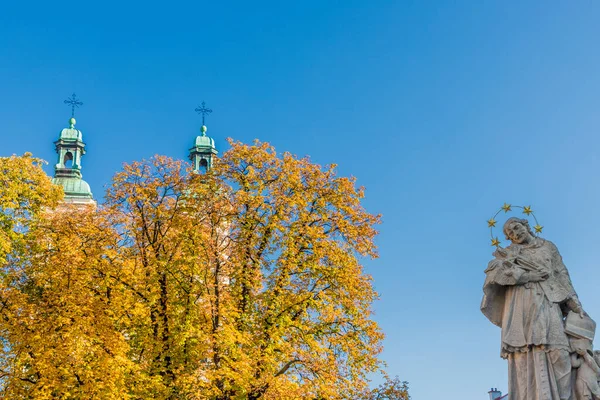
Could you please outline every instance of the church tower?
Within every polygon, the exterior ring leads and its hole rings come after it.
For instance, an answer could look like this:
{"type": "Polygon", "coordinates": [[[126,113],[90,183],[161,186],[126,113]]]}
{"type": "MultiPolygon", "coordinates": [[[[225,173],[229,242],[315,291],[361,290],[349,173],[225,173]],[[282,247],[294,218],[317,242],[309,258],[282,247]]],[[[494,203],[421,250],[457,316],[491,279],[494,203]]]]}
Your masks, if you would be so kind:
{"type": "Polygon", "coordinates": [[[93,197],[89,184],[82,179],[81,168],[81,159],[85,152],[85,145],[82,139],[82,131],[75,129],[76,121],[74,117],[74,108],[83,104],[75,98],[75,93],[71,99],[65,100],[65,104],[69,104],[73,107],[72,116],[69,121],[70,127],[62,130],[57,141],[54,143],[58,158],[55,168],[55,173],[52,182],[63,187],[65,195],[64,202],[74,204],[96,204],[93,197]]]}
{"type": "Polygon", "coordinates": [[[202,119],[201,136],[197,136],[193,146],[190,150],[189,157],[192,162],[194,172],[203,173],[207,172],[212,167],[213,157],[217,155],[218,153],[215,146],[214,140],[206,135],[207,129],[205,122],[205,116],[213,111],[205,107],[205,102],[202,102],[201,107],[197,107],[195,111],[202,115],[202,119]]]}

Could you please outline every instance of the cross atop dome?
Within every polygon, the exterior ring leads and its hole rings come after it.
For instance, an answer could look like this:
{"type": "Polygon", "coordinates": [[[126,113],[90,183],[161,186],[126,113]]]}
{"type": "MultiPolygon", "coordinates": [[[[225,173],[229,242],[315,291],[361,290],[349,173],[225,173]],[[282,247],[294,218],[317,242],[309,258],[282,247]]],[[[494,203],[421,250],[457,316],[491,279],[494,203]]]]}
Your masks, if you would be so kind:
{"type": "Polygon", "coordinates": [[[198,114],[202,115],[202,126],[205,127],[205,116],[211,113],[212,113],[212,109],[210,109],[205,106],[205,102],[203,101],[201,104],[201,106],[198,106],[195,110],[198,114]]]}
{"type": "Polygon", "coordinates": [[[71,97],[66,100],[64,100],[64,103],[71,106],[72,108],[72,113],[71,118],[75,119],[74,118],[75,107],[76,108],[80,108],[78,107],[84,104],[80,101],[80,100],[76,98],[76,94],[74,92],[71,97]]]}

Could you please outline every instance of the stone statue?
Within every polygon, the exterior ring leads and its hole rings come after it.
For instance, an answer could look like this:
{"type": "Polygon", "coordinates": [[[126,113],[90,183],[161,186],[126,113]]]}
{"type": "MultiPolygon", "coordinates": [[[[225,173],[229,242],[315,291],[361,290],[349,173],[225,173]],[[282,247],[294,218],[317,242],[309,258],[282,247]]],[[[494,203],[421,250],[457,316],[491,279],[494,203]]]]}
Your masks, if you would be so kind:
{"type": "MultiPolygon", "coordinates": [[[[485,271],[484,295],[481,306],[482,313],[493,323],[501,328],[501,357],[508,360],[508,391],[510,400],[574,400],[593,399],[575,394],[576,369],[585,364],[595,371],[588,357],[578,355],[583,349],[572,349],[570,339],[587,337],[589,341],[583,348],[590,350],[594,332],[585,329],[585,323],[591,321],[595,331],[595,324],[584,311],[573,287],[567,270],[555,245],[551,242],[534,235],[527,220],[512,217],[503,226],[504,235],[513,243],[505,249],[498,248],[485,271]],[[573,365],[573,354],[582,359],[580,365],[573,365]],[[571,325],[566,324],[567,314],[571,325]]],[[[587,371],[581,374],[580,387],[589,384],[595,389],[590,381],[591,372],[587,371]]]]}

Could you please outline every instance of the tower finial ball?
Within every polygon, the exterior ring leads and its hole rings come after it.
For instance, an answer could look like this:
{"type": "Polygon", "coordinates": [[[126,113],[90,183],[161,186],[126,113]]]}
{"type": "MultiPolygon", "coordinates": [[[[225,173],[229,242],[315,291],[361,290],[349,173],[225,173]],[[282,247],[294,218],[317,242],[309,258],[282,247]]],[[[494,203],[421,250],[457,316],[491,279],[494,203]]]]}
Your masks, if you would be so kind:
{"type": "Polygon", "coordinates": [[[69,119],[69,123],[71,126],[72,129],[76,123],[76,119],[73,117],[72,117],[69,119]]]}

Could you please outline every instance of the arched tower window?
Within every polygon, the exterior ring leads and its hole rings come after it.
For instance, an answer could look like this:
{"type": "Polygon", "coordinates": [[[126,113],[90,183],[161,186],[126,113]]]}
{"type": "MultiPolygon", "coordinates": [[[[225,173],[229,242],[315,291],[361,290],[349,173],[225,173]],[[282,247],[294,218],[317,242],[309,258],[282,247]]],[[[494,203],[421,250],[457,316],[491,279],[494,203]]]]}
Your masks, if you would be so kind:
{"type": "Polygon", "coordinates": [[[199,168],[202,173],[206,173],[208,168],[208,163],[206,159],[202,158],[199,163],[199,168]]]}
{"type": "Polygon", "coordinates": [[[72,168],[73,162],[73,154],[70,152],[66,152],[65,156],[64,157],[63,164],[64,164],[66,168],[72,168]]]}

